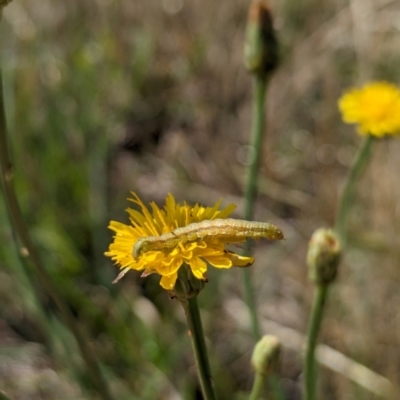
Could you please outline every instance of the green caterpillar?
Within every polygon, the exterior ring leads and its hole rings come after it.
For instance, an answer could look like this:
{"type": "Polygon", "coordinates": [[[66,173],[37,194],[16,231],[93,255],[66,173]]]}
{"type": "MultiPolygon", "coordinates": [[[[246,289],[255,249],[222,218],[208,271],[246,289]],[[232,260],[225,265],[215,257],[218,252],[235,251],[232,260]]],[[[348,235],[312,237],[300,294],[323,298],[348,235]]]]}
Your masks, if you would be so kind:
{"type": "Polygon", "coordinates": [[[159,236],[151,236],[139,238],[133,247],[132,256],[136,258],[149,251],[169,249],[173,248],[179,244],[214,237],[218,240],[228,243],[232,243],[245,241],[249,237],[257,239],[260,238],[266,238],[270,240],[279,240],[283,239],[283,234],[281,230],[273,224],[267,223],[233,219],[216,219],[214,220],[206,220],[196,223],[192,223],[184,227],[177,228],[171,232],[163,234],[159,236]]]}

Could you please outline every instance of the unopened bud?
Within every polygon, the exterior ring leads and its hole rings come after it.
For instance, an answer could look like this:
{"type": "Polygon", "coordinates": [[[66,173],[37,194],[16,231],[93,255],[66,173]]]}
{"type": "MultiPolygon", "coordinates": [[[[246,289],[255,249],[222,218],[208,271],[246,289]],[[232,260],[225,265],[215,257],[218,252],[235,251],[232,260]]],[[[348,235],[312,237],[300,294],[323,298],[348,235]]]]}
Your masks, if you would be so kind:
{"type": "Polygon", "coordinates": [[[249,12],[246,34],[246,38],[244,55],[246,68],[252,73],[264,75],[272,71],[278,65],[278,46],[273,27],[273,22],[272,17],[268,3],[263,0],[253,0],[249,12]]]}
{"type": "Polygon", "coordinates": [[[310,240],[308,250],[307,258],[309,279],[318,284],[329,284],[335,279],[337,272],[338,265],[340,261],[341,253],[341,248],[339,239],[333,230],[321,228],[315,231],[310,240]]]}
{"type": "Polygon", "coordinates": [[[269,335],[265,335],[257,342],[254,348],[252,356],[251,361],[252,366],[256,373],[260,374],[265,376],[275,372],[278,368],[279,364],[280,356],[281,345],[279,340],[275,336],[269,335]]]}

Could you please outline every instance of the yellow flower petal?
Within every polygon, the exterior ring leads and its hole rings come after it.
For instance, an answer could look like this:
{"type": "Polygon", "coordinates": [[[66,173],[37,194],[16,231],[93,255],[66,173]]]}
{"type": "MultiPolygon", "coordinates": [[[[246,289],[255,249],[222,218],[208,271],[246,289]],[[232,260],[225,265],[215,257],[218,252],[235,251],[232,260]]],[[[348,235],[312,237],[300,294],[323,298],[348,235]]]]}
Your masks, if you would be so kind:
{"type": "Polygon", "coordinates": [[[235,253],[228,252],[230,253],[228,255],[234,266],[241,267],[246,267],[251,266],[254,262],[254,258],[252,257],[242,256],[235,253]]]}
{"type": "Polygon", "coordinates": [[[339,108],[342,114],[343,121],[346,123],[353,123],[358,125],[358,132],[363,135],[372,135],[378,137],[382,137],[386,135],[396,135],[400,133],[400,89],[396,85],[386,82],[374,82],[364,86],[360,89],[355,88],[350,90],[341,97],[338,102],[339,108]]]}
{"type": "Polygon", "coordinates": [[[175,274],[167,276],[162,276],[161,281],[160,279],[160,284],[165,290],[169,290],[169,291],[173,289],[175,285],[177,278],[177,273],[175,273],[175,274]]]}
{"type": "Polygon", "coordinates": [[[194,275],[197,279],[204,279],[205,274],[207,270],[207,263],[198,257],[193,257],[190,261],[190,266],[192,271],[194,275]]]}
{"type": "MultiPolygon", "coordinates": [[[[113,241],[105,255],[109,257],[123,270],[117,279],[121,278],[130,269],[141,271],[143,277],[153,273],[158,273],[161,277],[160,285],[167,290],[173,290],[178,276],[178,272],[182,265],[189,265],[191,272],[197,280],[206,280],[207,262],[218,268],[229,268],[233,266],[247,266],[253,263],[254,259],[250,257],[244,257],[226,250],[227,241],[215,235],[200,239],[196,237],[190,241],[186,240],[178,243],[171,248],[171,245],[145,251],[135,258],[132,253],[134,245],[141,237],[158,236],[171,232],[175,229],[192,223],[219,218],[226,218],[232,213],[236,206],[232,204],[220,211],[221,199],[212,207],[204,207],[198,204],[193,206],[177,204],[173,196],[168,194],[163,209],[159,208],[154,202],[150,203],[150,208],[146,207],[136,194],[132,193],[132,199],[128,199],[141,209],[139,210],[128,208],[130,226],[113,220],[108,227],[115,233],[113,241]]],[[[243,241],[245,237],[233,237],[228,242],[243,241]]]]}
{"type": "Polygon", "coordinates": [[[230,259],[230,258],[223,256],[208,256],[210,257],[206,257],[206,260],[212,265],[217,268],[231,268],[233,265],[231,260],[230,259]]]}
{"type": "Polygon", "coordinates": [[[165,276],[169,276],[173,274],[176,274],[178,270],[181,266],[183,262],[182,257],[178,256],[177,257],[171,258],[167,260],[167,261],[163,263],[159,263],[159,264],[156,268],[157,272],[161,275],[165,276]]]}

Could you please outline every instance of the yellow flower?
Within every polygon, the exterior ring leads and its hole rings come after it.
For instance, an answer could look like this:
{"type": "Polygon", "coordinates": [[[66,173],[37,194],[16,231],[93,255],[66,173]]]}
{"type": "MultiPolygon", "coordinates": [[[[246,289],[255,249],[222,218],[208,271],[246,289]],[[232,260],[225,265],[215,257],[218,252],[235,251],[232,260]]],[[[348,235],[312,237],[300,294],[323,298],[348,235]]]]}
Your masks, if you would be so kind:
{"type": "Polygon", "coordinates": [[[340,98],[338,103],[342,116],[344,122],[358,124],[358,130],[361,135],[372,135],[378,137],[382,137],[386,135],[395,135],[400,133],[400,90],[396,85],[383,81],[368,84],[360,89],[356,88],[351,89],[340,98]]]}
{"type": "Polygon", "coordinates": [[[132,193],[134,198],[129,200],[141,207],[141,212],[130,208],[127,209],[130,221],[130,226],[113,220],[108,227],[115,232],[114,241],[110,244],[109,249],[105,254],[123,269],[116,281],[131,269],[143,271],[142,276],[146,276],[152,273],[158,273],[161,277],[160,285],[167,290],[173,290],[177,278],[179,268],[184,264],[189,265],[194,276],[200,280],[206,280],[207,262],[216,268],[230,268],[234,266],[246,267],[254,262],[254,258],[241,256],[225,249],[226,241],[220,241],[215,238],[205,238],[178,244],[172,248],[147,251],[135,258],[132,256],[133,247],[140,237],[158,236],[172,231],[177,228],[186,226],[189,224],[206,220],[225,219],[232,213],[236,206],[232,203],[223,210],[219,210],[221,199],[212,207],[203,207],[197,204],[192,207],[185,203],[181,205],[176,203],[174,198],[170,193],[167,197],[164,208],[160,209],[153,201],[150,205],[151,211],[145,206],[135,193],[132,193]]]}

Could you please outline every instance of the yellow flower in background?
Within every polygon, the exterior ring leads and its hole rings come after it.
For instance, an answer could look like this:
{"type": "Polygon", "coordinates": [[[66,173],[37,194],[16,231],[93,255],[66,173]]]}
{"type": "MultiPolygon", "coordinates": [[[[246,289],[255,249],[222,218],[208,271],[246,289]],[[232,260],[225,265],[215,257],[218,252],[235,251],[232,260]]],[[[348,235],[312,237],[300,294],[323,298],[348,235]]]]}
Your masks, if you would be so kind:
{"type": "Polygon", "coordinates": [[[342,114],[343,121],[346,123],[353,123],[358,125],[358,132],[363,135],[372,135],[378,137],[382,137],[386,135],[395,135],[400,133],[400,90],[398,86],[388,82],[381,81],[368,84],[360,88],[355,88],[351,89],[340,98],[338,102],[339,108],[342,114]]]}
{"type": "Polygon", "coordinates": [[[115,232],[114,240],[105,255],[111,258],[122,270],[116,281],[131,269],[139,271],[143,271],[142,276],[146,276],[152,273],[158,273],[161,277],[160,285],[167,290],[173,290],[177,278],[179,268],[184,264],[189,265],[194,276],[200,280],[206,280],[207,262],[217,268],[230,268],[234,266],[245,267],[251,265],[255,260],[251,257],[245,257],[226,250],[227,240],[220,240],[216,237],[207,237],[181,243],[171,248],[158,249],[144,252],[135,258],[132,253],[134,246],[139,239],[151,236],[159,236],[171,232],[177,228],[206,220],[225,219],[233,212],[236,207],[233,203],[219,211],[221,200],[212,207],[203,207],[197,204],[192,207],[185,203],[181,205],[176,203],[174,198],[170,193],[167,197],[164,208],[160,209],[153,201],[150,205],[151,211],[145,206],[136,194],[132,193],[134,198],[129,200],[141,207],[141,212],[130,208],[127,209],[130,221],[130,226],[113,220],[108,227],[115,232]]]}

